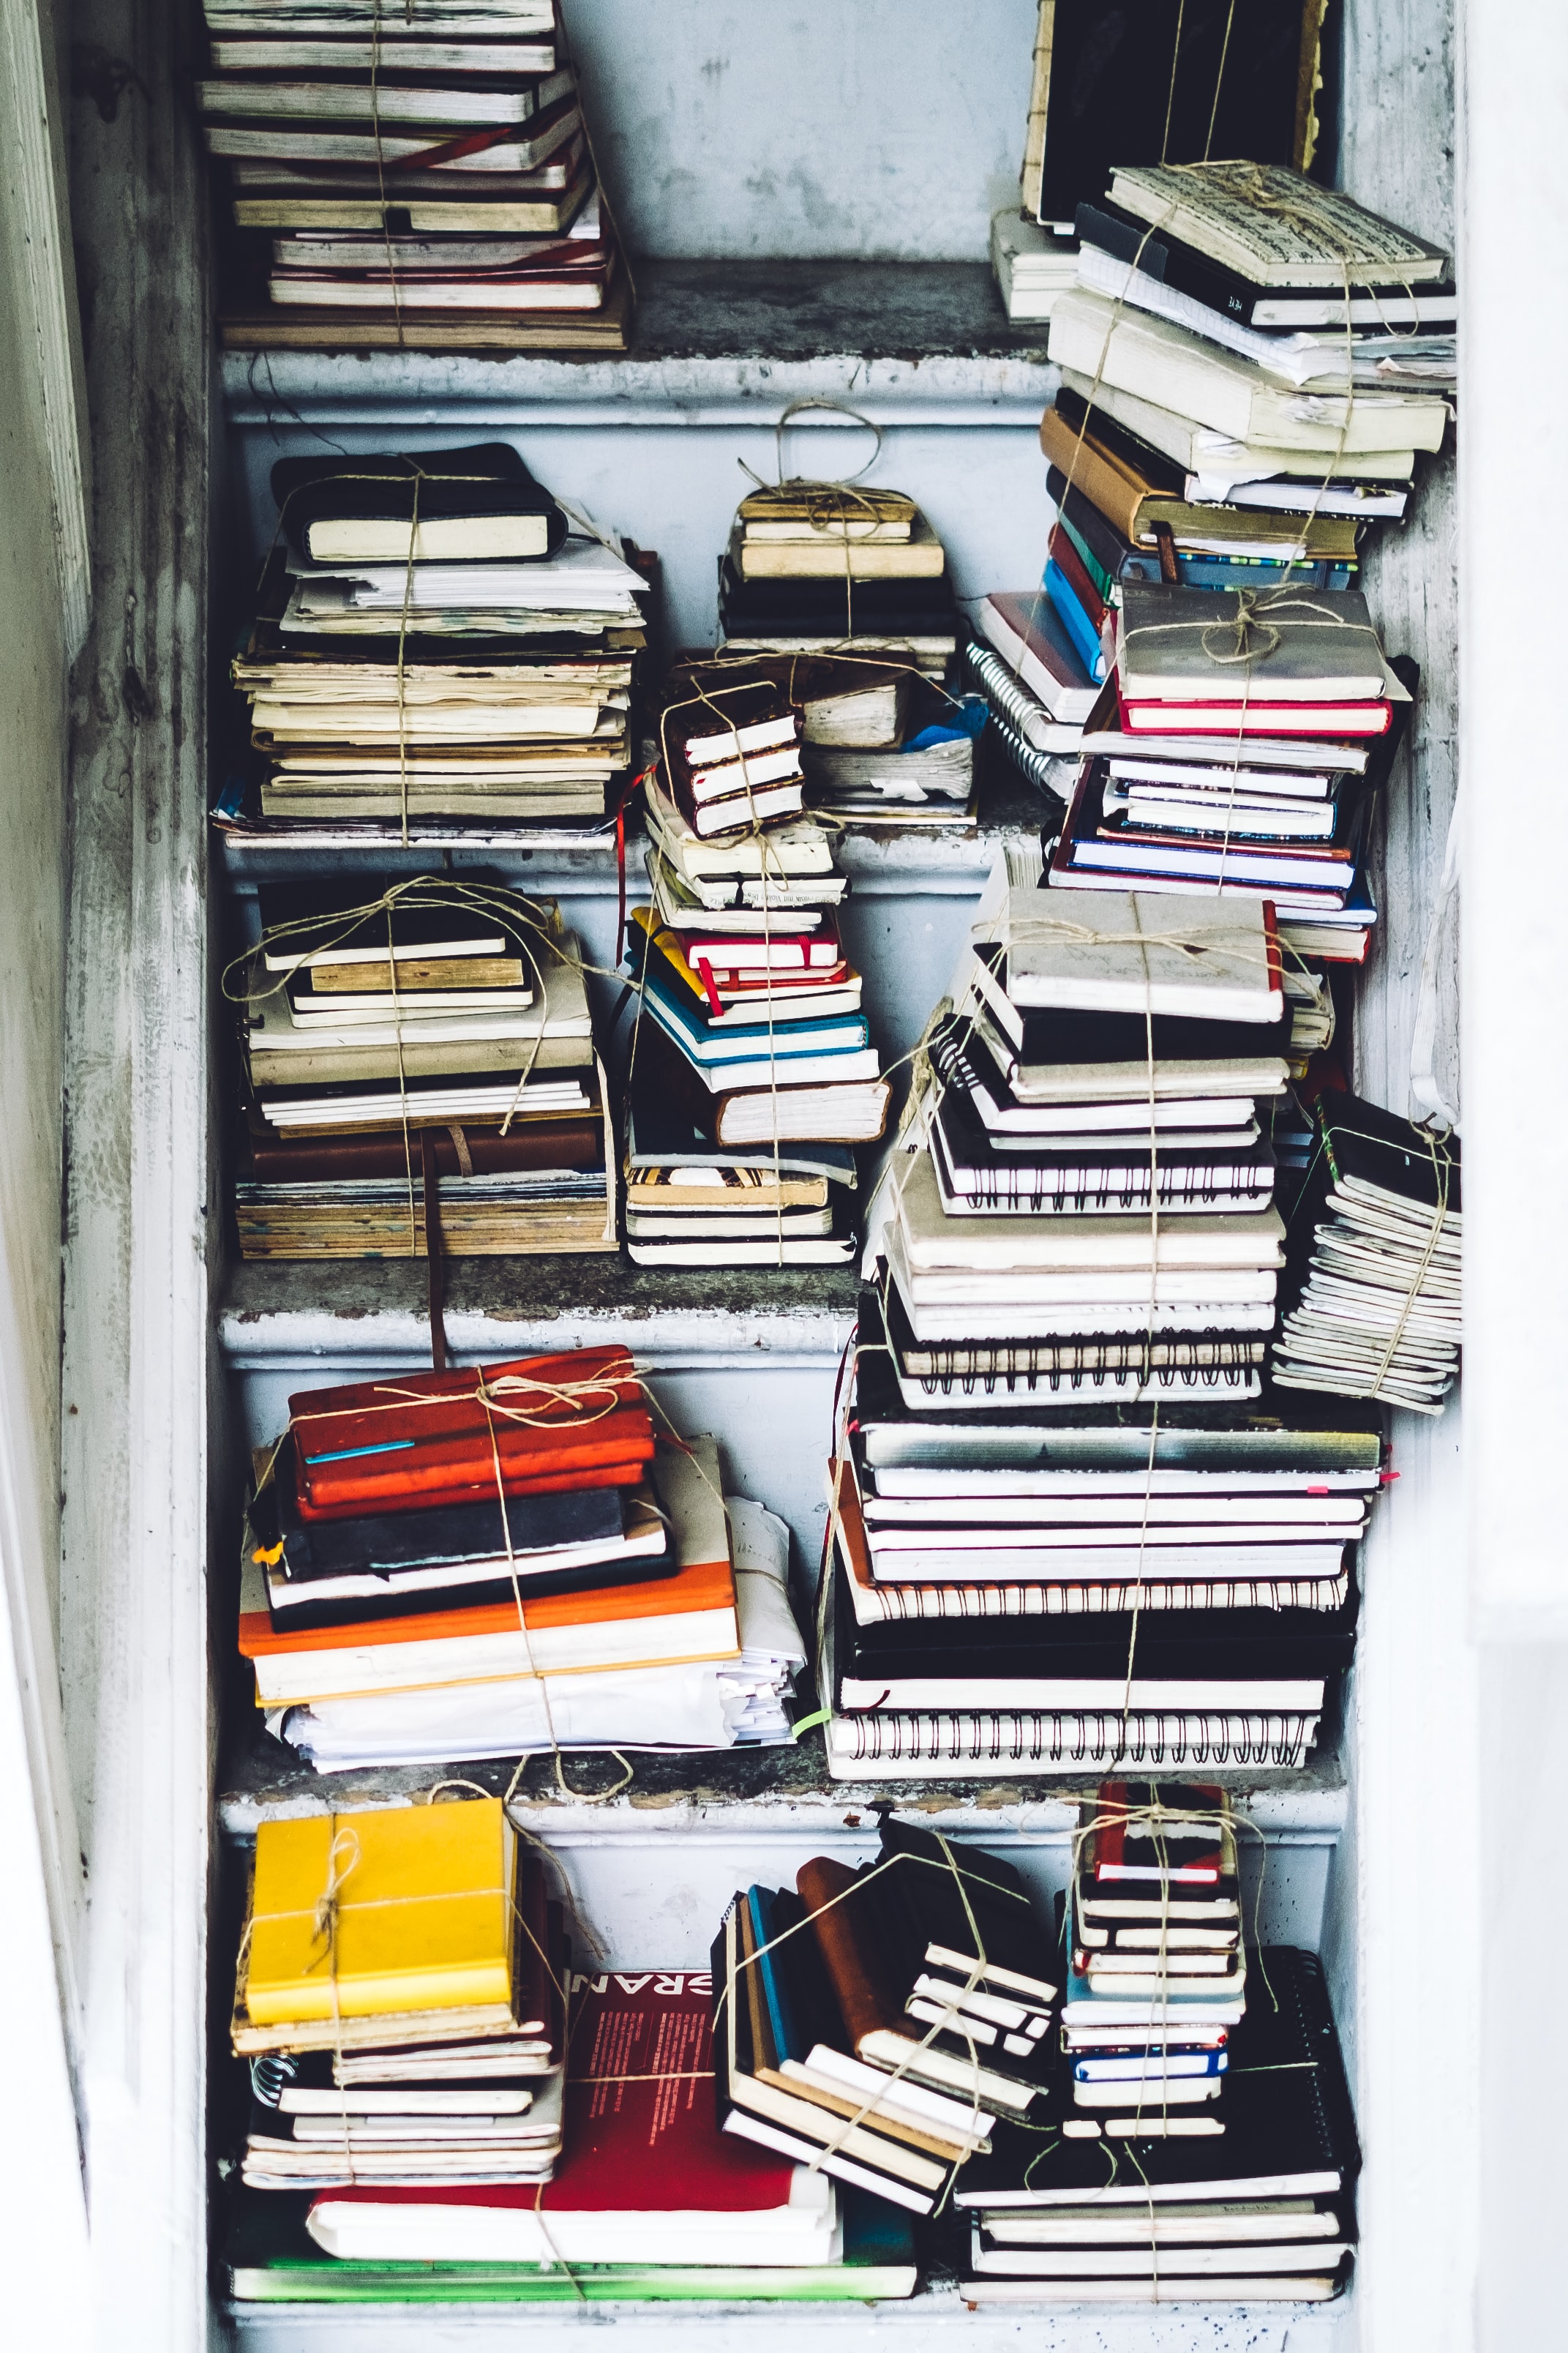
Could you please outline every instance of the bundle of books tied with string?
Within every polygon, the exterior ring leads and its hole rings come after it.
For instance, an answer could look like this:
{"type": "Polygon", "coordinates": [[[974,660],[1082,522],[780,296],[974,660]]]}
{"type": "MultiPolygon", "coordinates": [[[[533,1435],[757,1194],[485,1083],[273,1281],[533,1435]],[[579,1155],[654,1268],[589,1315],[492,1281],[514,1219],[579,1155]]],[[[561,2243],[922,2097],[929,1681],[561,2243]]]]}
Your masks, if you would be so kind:
{"type": "MultiPolygon", "coordinates": [[[[1325,711],[1316,730],[1271,712],[1266,673],[1257,670],[1246,714],[1222,708],[1242,680],[1211,680],[1195,702],[1215,707],[1156,726],[1148,713],[1130,731],[1178,740],[1128,743],[1083,698],[1117,671],[1120,609],[1131,585],[1245,593],[1300,621],[1309,596],[1327,602],[1357,586],[1367,533],[1404,518],[1415,492],[1417,459],[1442,446],[1450,411],[1456,301],[1445,253],[1282,164],[1146,164],[1116,167],[1076,203],[1075,285],[1051,300],[1049,350],[1063,383],[1040,427],[1055,518],[1040,587],[983,607],[976,638],[1013,672],[1010,695],[978,676],[1003,726],[998,737],[1024,768],[1071,750],[1075,725],[1110,757],[1110,786],[1162,787],[1159,803],[1111,790],[1109,830],[1153,831],[1168,853],[1211,849],[1217,835],[1256,858],[1342,838],[1321,805],[1366,767],[1366,726],[1325,711]]],[[[1325,704],[1343,700],[1343,679],[1314,690],[1325,704]]],[[[1246,885],[1240,860],[1226,868],[1228,885],[1246,885]]]]}
{"type": "Polygon", "coordinates": [[[1307,1951],[1258,1941],[1257,1901],[1245,1894],[1233,1801],[1216,1786],[1109,1781],[1081,1804],[1061,1923],[1065,1980],[1059,2042],[1041,2107],[1058,2129],[1050,2141],[1005,2124],[957,2179],[953,2206],[967,2232],[963,2293],[971,2303],[1197,2301],[1220,2304],[1327,2301],[1349,2284],[1356,2236],[1353,2194],[1359,2155],[1344,2070],[1320,1962],[1307,1951]]]}
{"type": "Polygon", "coordinates": [[[653,562],[563,509],[506,442],[454,448],[279,460],[270,477],[279,523],[260,582],[255,623],[230,671],[248,707],[248,740],[237,748],[213,814],[224,838],[300,857],[383,841],[434,847],[515,844],[521,829],[591,831],[623,797],[630,765],[630,708],[653,562]]]}
{"type": "Polygon", "coordinates": [[[211,71],[195,85],[208,152],[227,165],[233,224],[225,250],[220,334],[229,349],[623,351],[633,289],[596,174],[574,70],[555,0],[338,0],[329,8],[302,8],[297,0],[207,0],[211,71]]]}
{"type": "Polygon", "coordinates": [[[808,2305],[910,2296],[918,2280],[910,2215],[887,2200],[772,2147],[751,2146],[722,2131],[713,2095],[717,2042],[709,1973],[659,1966],[598,1970],[586,1964],[563,1975],[568,2017],[560,2152],[547,2179],[455,2177],[434,2170],[391,2184],[351,2176],[292,2198],[243,2199],[226,2248],[229,2285],[239,2306],[326,2304],[479,2306],[710,2301],[808,2305]]]}
{"type": "Polygon", "coordinates": [[[902,1132],[889,1151],[868,1215],[855,1374],[828,1475],[833,1564],[825,1586],[818,1642],[830,1769],[838,1776],[1068,1771],[1125,1762],[1296,1767],[1308,1756],[1352,1648],[1356,1609],[1352,1556],[1382,1473],[1376,1412],[1282,1398],[1263,1377],[1285,1243],[1268,1125],[1285,1087],[1289,1022],[1270,911],[1249,903],[1108,896],[1086,922],[1079,903],[1014,883],[994,894],[926,1041],[902,1132]]]}
{"type": "Polygon", "coordinates": [[[458,2186],[547,2183],[561,2154],[568,1952],[563,1907],[551,1897],[540,1853],[519,1841],[500,1799],[471,1799],[427,1806],[264,1820],[258,1825],[231,2026],[234,2052],[249,2063],[252,2096],[241,2163],[242,2207],[265,2232],[261,2212],[276,2200],[359,2185],[381,2197],[426,2181],[458,2186]]]}
{"type": "Polygon", "coordinates": [[[787,1740],[789,1689],[805,1654],[788,1602],[788,1529],[757,1503],[725,1493],[718,1450],[710,1437],[659,1442],[644,1388],[626,1350],[605,1347],[450,1373],[414,1375],[293,1396],[282,1440],[261,1453],[245,1538],[238,1638],[267,1727],[322,1771],[545,1754],[578,1749],[727,1746],[787,1740]]]}
{"type": "Polygon", "coordinates": [[[858,1871],[826,1855],[804,1863],[791,1890],[753,1885],[735,1895],[712,1949],[719,2114],[727,2134],[818,2164],[826,2173],[924,2217],[937,2210],[967,2159],[990,2151],[996,2119],[1037,2121],[1048,2076],[1059,1979],[1050,1937],[1016,1870],[1004,1859],[906,1822],[884,1819],[879,1856],[858,1871]]]}
{"type": "Polygon", "coordinates": [[[719,559],[720,646],[733,653],[887,654],[934,683],[942,684],[960,639],[958,610],[943,543],[914,500],[899,491],[868,484],[863,478],[877,458],[848,480],[826,480],[784,473],[784,436],[800,410],[828,411],[837,422],[862,427],[881,440],[879,428],[838,402],[815,397],[788,406],[776,423],[777,480],[756,483],[737,510],[728,545],[719,559]]]}
{"type": "Polygon", "coordinates": [[[479,877],[262,886],[258,897],[260,941],[230,966],[225,987],[240,1011],[240,1081],[234,1197],[241,1252],[252,1258],[422,1257],[614,1251],[617,1247],[613,1118],[585,990],[580,948],[552,902],[536,902],[479,877]]]}
{"type": "Polygon", "coordinates": [[[816,699],[798,701],[789,664],[720,660],[690,659],[673,668],[662,690],[652,772],[647,779],[652,904],[633,913],[628,965],[639,993],[627,1083],[626,1162],[628,1250],[637,1263],[769,1265],[847,1262],[856,1244],[850,1201],[858,1182],[852,1147],[881,1135],[889,1092],[862,1007],[862,976],[846,957],[835,913],[847,886],[834,865],[833,833],[803,812],[803,735],[824,708],[847,731],[902,691],[899,677],[857,662],[844,675],[813,663],[816,699]]]}

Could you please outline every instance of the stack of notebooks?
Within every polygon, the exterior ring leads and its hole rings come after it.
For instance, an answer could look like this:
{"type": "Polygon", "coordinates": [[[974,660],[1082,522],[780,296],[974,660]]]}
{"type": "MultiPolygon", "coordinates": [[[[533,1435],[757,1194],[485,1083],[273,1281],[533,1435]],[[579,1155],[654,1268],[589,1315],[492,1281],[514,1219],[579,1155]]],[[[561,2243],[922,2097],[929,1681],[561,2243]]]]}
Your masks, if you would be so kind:
{"type": "Polygon", "coordinates": [[[1115,669],[1083,733],[1084,764],[1049,867],[1052,887],[1097,892],[1137,888],[1222,900],[1267,900],[1277,910],[1291,956],[1363,962],[1377,913],[1365,871],[1372,817],[1413,700],[1415,665],[1386,661],[1360,592],[1313,591],[1242,614],[1204,590],[1128,582],[1115,617],[1115,669]]]}
{"type": "MultiPolygon", "coordinates": [[[[675,1129],[681,1149],[752,1150],[750,1166],[764,1174],[775,1148],[805,1145],[843,1147],[876,1138],[884,1124],[888,1090],[861,1007],[861,976],[841,959],[830,966],[802,964],[752,978],[755,965],[726,976],[723,988],[712,965],[688,959],[692,935],[664,929],[651,910],[638,909],[633,918],[631,967],[641,993],[629,1082],[628,1147],[646,1155],[647,1136],[675,1129]]],[[[723,1253],[677,1258],[679,1263],[830,1263],[847,1260],[853,1250],[853,1227],[844,1213],[848,1187],[840,1181],[833,1202],[791,1211],[785,1207],[780,1166],[770,1189],[737,1194],[734,1208],[706,1238],[694,1227],[691,1240],[730,1245],[723,1253]]],[[[679,1242],[663,1224],[647,1230],[638,1213],[627,1234],[634,1260],[661,1240],[679,1242]]]]}
{"type": "Polygon", "coordinates": [[[837,1774],[1047,1772],[1128,1761],[1298,1766],[1310,1749],[1334,1677],[1351,1658],[1356,1605],[1348,1562],[1381,1472],[1376,1415],[1290,1411],[1262,1388],[1286,1229],[1273,1205],[1274,1158],[1258,1116],[1284,1088],[1289,1020],[1268,910],[1251,903],[1106,898],[1091,937],[1052,916],[1053,894],[1014,889],[971,953],[868,1217],[854,1409],[830,1480],[837,1566],[823,1620],[829,1767],[837,1774]]]}
{"type": "MultiPolygon", "coordinates": [[[[1345,2072],[1320,1963],[1310,1952],[1272,1945],[1247,1955],[1249,2000],[1230,2006],[1234,2025],[1183,2020],[1184,2057],[1225,2059],[1215,2132],[1156,2131],[1196,2112],[1172,2101],[1159,2118],[1146,2107],[1086,2134],[1094,2118],[1076,2104],[1079,2000],[1071,1979],[1064,2007],[1064,2052],[1051,2105],[1063,2127],[1056,2139],[999,2125],[991,2151],[970,2161],[955,2188],[954,2209],[970,2232],[961,2293],[970,2305],[1113,2302],[1230,2304],[1326,2302],[1350,2282],[1356,2236],[1353,2194],[1360,2159],[1345,2072]]],[[[1171,1894],[1170,1918],[1203,1908],[1210,1900],[1194,1890],[1171,1894]]],[[[1166,2008],[1142,2002],[1143,2033],[1173,2021],[1166,2008]]],[[[1137,2059],[1138,2032],[1130,2030],[1115,2055],[1137,2059]]]]}
{"type": "Polygon", "coordinates": [[[251,1506],[242,1577],[239,1648],[251,1665],[267,1725],[322,1771],[615,1746],[716,1747],[788,1737],[787,1694],[805,1653],[787,1599],[787,1532],[773,1515],[741,1498],[723,1499],[717,1448],[705,1437],[655,1455],[654,1430],[628,1356],[611,1347],[443,1375],[418,1375],[298,1396],[251,1506]]]}
{"type": "Polygon", "coordinates": [[[222,332],[230,348],[624,350],[631,290],[598,190],[574,72],[552,0],[479,0],[457,11],[444,0],[414,0],[387,11],[361,0],[307,9],[296,0],[207,0],[212,71],[195,86],[209,153],[228,164],[237,235],[222,332]]]}
{"type": "Polygon", "coordinates": [[[1009,320],[1017,323],[1048,321],[1056,300],[1077,285],[1077,251],[1070,242],[1056,236],[1044,223],[1006,208],[993,216],[990,233],[990,257],[999,292],[1009,320]]]}
{"type": "Polygon", "coordinates": [[[1461,1197],[1459,1145],[1456,1136],[1437,1139],[1376,1106],[1345,1094],[1322,1097],[1305,1184],[1291,1216],[1284,1316],[1272,1353],[1273,1378],[1279,1387],[1372,1398],[1428,1413],[1438,1413],[1457,1372],[1461,1335],[1461,1197]]]}
{"type": "MultiPolygon", "coordinates": [[[[682,1248],[731,1242],[743,1256],[683,1258],[685,1263],[827,1262],[848,1255],[848,1226],[822,1219],[826,1203],[804,1205],[790,1232],[776,1154],[784,1145],[852,1145],[881,1134],[889,1092],[861,1007],[861,976],[844,958],[825,916],[843,894],[827,830],[801,814],[802,704],[792,697],[788,663],[760,668],[696,661],[678,665],[667,681],[658,724],[658,769],[647,783],[653,906],[634,915],[629,965],[640,996],[629,1085],[632,1132],[639,1166],[679,1166],[679,1156],[647,1161],[650,1134],[673,1155],[708,1147],[752,1156],[737,1168],[773,1162],[773,1183],[682,1248]]],[[[899,682],[854,665],[846,692],[826,694],[839,733],[876,727],[879,708],[898,699],[899,682]]],[[[667,1227],[635,1240],[681,1242],[667,1227]]]]}
{"type": "Polygon", "coordinates": [[[715,833],[724,793],[773,794],[783,777],[801,776],[805,807],[825,809],[839,825],[973,826],[974,744],[986,713],[982,697],[957,698],[930,681],[913,661],[868,659],[851,651],[826,651],[773,656],[733,653],[680,662],[669,674],[670,723],[663,730],[669,776],[679,804],[700,833],[715,833]],[[790,765],[784,713],[797,714],[798,762],[790,765]],[[721,713],[732,718],[736,751],[713,733],[721,713]]]}
{"type": "Polygon", "coordinates": [[[1069,465],[1086,401],[1092,392],[1091,432],[1115,431],[1102,448],[1120,485],[1098,506],[1131,546],[1164,555],[1163,577],[1190,562],[1216,585],[1275,584],[1284,565],[1293,586],[1311,581],[1317,566],[1353,562],[1357,522],[1403,510],[1418,455],[1441,447],[1449,411],[1442,391],[1453,383],[1455,301],[1447,254],[1289,169],[1217,163],[1195,166],[1137,166],[1112,172],[1108,200],[1079,207],[1080,286],[1052,307],[1048,349],[1078,406],[1069,406],[1045,448],[1061,478],[1087,485],[1082,453],[1069,465]],[[1146,512],[1126,502],[1140,484],[1156,503],[1146,512]]]}
{"type": "Polygon", "coordinates": [[[1049,2073],[1054,2001],[1050,1947],[1016,1873],[1003,1861],[905,1823],[884,1821],[880,1859],[858,1873],[827,1857],[803,1865],[794,1892],[753,1886],[736,1896],[713,1948],[719,2114],[726,2133],[820,2166],[825,2173],[923,2216],[935,2211],[957,2168],[991,2148],[994,2119],[1028,2117],[1049,2073]]]}
{"type": "Polygon", "coordinates": [[[478,881],[460,883],[430,877],[384,886],[369,880],[336,886],[263,885],[259,896],[262,941],[244,966],[244,1105],[234,1198],[242,1255],[261,1259],[610,1252],[617,1248],[612,1128],[577,949],[554,907],[478,881]]]}
{"type": "Polygon", "coordinates": [[[952,1379],[917,1412],[900,1396],[878,1300],[862,1293],[852,1430],[829,1473],[834,1558],[819,1666],[829,1770],[837,1778],[991,1778],[1131,1767],[1298,1768],[1310,1754],[1336,1679],[1352,1659],[1357,1599],[1351,1563],[1381,1477],[1382,1444],[1374,1412],[1310,1414],[1265,1392],[1258,1415],[1184,1404],[1047,1409],[1035,1398],[1010,1408],[994,1393],[977,1412],[973,1383],[952,1379]]]}
{"type": "Polygon", "coordinates": [[[564,1946],[561,1907],[548,1901],[540,1854],[521,1846],[499,1799],[261,1822],[232,2024],[235,2052],[250,2061],[253,2098],[241,2175],[247,2190],[318,2191],[355,2183],[395,2194],[414,2184],[526,2185],[529,2197],[550,2178],[562,2148],[564,1946]]]}
{"type": "Polygon", "coordinates": [[[718,572],[721,646],[732,652],[890,652],[939,684],[958,645],[958,613],[942,544],[913,501],[896,491],[837,487],[805,480],[763,489],[742,501],[718,572]]]}
{"type": "Polygon", "coordinates": [[[713,2003],[709,1975],[654,1968],[573,1979],[563,2153],[549,2180],[452,2187],[437,2177],[392,2189],[366,2180],[290,2202],[250,2200],[229,2241],[231,2290],[239,2303],[551,2304],[680,2300],[866,2301],[912,2295],[917,2276],[910,2218],[884,2201],[769,2149],[745,2146],[721,2133],[713,2110],[713,2003]]]}
{"type": "Polygon", "coordinates": [[[437,452],[279,461],[271,477],[284,544],[268,563],[254,631],[231,672],[250,707],[247,771],[226,786],[216,813],[223,826],[307,849],[382,839],[444,843],[479,834],[507,839],[520,825],[601,818],[629,765],[628,726],[634,658],[643,646],[643,575],[607,547],[578,532],[508,444],[491,444],[437,452]]]}
{"type": "MultiPolygon", "coordinates": [[[[1258,1363],[1271,1324],[1285,1230],[1273,1205],[1274,1161],[1265,1135],[1270,1103],[1284,1092],[1290,1026],[1270,911],[1256,902],[1194,902],[1134,893],[1096,898],[1089,923],[1058,893],[1014,886],[1001,894],[994,921],[983,920],[952,989],[953,1015],[938,1029],[868,1238],[884,1256],[901,1325],[914,1341],[1016,1362],[1027,1353],[1036,1374],[1062,1379],[1089,1346],[1125,1352],[1120,1391],[1175,1396],[1203,1392],[1212,1369],[1258,1363]],[[1155,1380],[1142,1352],[1178,1344],[1155,1380]]],[[[1256,1393],[1256,1375],[1232,1395],[1256,1393]]]]}
{"type": "MultiPolygon", "coordinates": [[[[1063,700],[1105,679],[1116,659],[1116,611],[1132,582],[1303,597],[1354,587],[1364,527],[1405,514],[1418,454],[1438,448],[1447,425],[1456,302],[1444,254],[1284,166],[1220,164],[1116,169],[1108,197],[1077,206],[1079,287],[1052,300],[1049,351],[1064,383],[1040,429],[1056,516],[1041,588],[1050,620],[1033,611],[1027,660],[1005,648],[1016,679],[1037,700],[1037,721],[1069,724],[1063,700]]],[[[1262,714],[1226,727],[1212,715],[1198,733],[1268,734],[1262,714]]],[[[1292,829],[1236,824],[1233,834],[1290,841],[1292,829]]],[[[1258,665],[1251,700],[1267,704],[1267,672],[1258,665]]],[[[1232,790],[1289,791],[1256,776],[1232,790]]]]}
{"type": "Polygon", "coordinates": [[[1229,1797],[1217,1787],[1111,1782],[1082,1807],[1065,1927],[1069,1957],[1061,2045],[1070,2063],[1071,2107],[1061,2127],[1068,2138],[1211,2137],[1225,2132],[1229,2038],[1247,2010],[1247,1967],[1243,1950],[1238,1859],[1229,1797]]]}

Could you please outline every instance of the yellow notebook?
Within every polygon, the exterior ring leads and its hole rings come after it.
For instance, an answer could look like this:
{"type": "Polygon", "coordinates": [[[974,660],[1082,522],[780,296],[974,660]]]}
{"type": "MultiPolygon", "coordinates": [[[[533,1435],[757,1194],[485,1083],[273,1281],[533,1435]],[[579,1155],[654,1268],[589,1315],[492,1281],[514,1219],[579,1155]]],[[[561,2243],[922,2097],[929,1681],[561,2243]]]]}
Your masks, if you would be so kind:
{"type": "Polygon", "coordinates": [[[258,1826],[251,1934],[244,1993],[248,2017],[256,2025],[332,2019],[342,2019],[510,2002],[515,1838],[499,1799],[263,1822],[258,1826]],[[326,1934],[320,1907],[330,1887],[336,1887],[335,1931],[326,1934]]]}

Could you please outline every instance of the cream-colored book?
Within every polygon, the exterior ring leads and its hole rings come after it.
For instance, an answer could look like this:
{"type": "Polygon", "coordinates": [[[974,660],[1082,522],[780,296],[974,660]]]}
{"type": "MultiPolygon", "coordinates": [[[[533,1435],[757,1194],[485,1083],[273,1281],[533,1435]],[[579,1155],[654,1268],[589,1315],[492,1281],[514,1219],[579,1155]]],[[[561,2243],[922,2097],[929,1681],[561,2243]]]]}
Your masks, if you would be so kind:
{"type": "Polygon", "coordinates": [[[908,538],[900,543],[863,539],[837,522],[801,538],[760,540],[752,536],[749,526],[736,529],[731,541],[730,558],[743,579],[775,578],[827,579],[884,580],[941,577],[945,570],[945,550],[923,515],[918,515],[908,538]]]}
{"type": "Polygon", "coordinates": [[[1050,314],[1048,354],[1055,364],[1173,410],[1233,438],[1332,456],[1372,451],[1437,450],[1443,440],[1449,410],[1442,398],[1356,390],[1352,399],[1339,392],[1312,393],[1279,385],[1255,364],[1151,313],[1123,308],[1080,287],[1060,297],[1050,314]]]}

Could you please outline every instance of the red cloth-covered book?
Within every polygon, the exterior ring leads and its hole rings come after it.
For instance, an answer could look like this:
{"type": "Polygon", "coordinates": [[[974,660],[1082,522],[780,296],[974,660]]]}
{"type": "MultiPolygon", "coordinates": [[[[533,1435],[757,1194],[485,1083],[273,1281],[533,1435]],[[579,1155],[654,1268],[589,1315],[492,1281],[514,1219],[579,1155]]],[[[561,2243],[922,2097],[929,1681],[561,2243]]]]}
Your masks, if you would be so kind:
{"type": "Polygon", "coordinates": [[[396,1509],[400,1502],[427,1506],[494,1493],[498,1476],[507,1494],[546,1493],[577,1485],[635,1484],[654,1454],[653,1427],[627,1351],[612,1348],[575,1351],[438,1375],[415,1375],[296,1395],[290,1401],[297,1497],[305,1519],[348,1516],[372,1509],[396,1509]]]}
{"type": "Polygon", "coordinates": [[[331,2253],[418,2261],[464,2260],[447,2250],[488,2250],[473,2259],[599,2262],[797,2262],[830,2260],[836,2214],[831,2184],[783,2158],[720,2130],[715,2099],[711,1979],[708,1973],[650,1970],[605,1975],[577,1985],[571,2006],[562,2162],[549,2183],[458,2188],[352,2188],[318,2197],[309,2215],[311,2236],[331,2253]]]}

